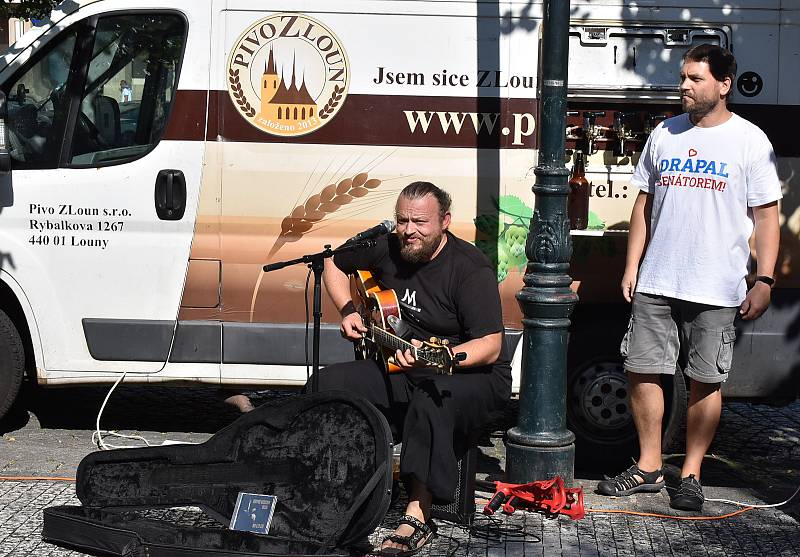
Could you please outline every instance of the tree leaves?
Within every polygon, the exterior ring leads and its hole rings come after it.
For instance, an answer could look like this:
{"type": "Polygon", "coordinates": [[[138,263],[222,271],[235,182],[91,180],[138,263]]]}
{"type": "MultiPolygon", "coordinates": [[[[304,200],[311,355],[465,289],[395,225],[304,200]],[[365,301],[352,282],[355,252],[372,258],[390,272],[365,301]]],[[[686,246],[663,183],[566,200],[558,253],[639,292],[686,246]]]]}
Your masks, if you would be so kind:
{"type": "Polygon", "coordinates": [[[22,2],[12,4],[7,1],[0,3],[0,17],[4,18],[36,19],[43,18],[49,15],[52,10],[59,0],[23,0],[22,2]]]}

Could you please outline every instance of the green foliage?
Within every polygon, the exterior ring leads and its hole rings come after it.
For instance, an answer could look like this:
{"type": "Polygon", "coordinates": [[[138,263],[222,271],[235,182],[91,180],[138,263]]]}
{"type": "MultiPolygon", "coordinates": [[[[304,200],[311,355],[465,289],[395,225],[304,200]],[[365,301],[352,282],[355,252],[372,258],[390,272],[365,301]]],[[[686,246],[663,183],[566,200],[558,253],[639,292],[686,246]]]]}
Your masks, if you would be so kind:
{"type": "Polygon", "coordinates": [[[49,15],[52,10],[59,0],[23,0],[22,2],[13,4],[7,1],[0,1],[0,17],[5,18],[38,19],[49,15]]]}
{"type": "Polygon", "coordinates": [[[499,197],[495,204],[498,211],[496,215],[491,213],[479,215],[475,220],[475,226],[479,233],[487,238],[476,239],[475,244],[487,257],[496,269],[498,283],[502,282],[511,270],[523,270],[527,262],[525,247],[533,209],[517,197],[508,195],[499,197]]]}
{"type": "Polygon", "coordinates": [[[495,239],[489,240],[481,240],[479,239],[475,241],[475,245],[480,251],[484,253],[489,260],[493,267],[497,267],[498,251],[498,247],[497,243],[495,239]]]}
{"type": "Polygon", "coordinates": [[[523,226],[527,226],[528,221],[533,217],[533,210],[516,196],[505,195],[507,196],[501,196],[497,205],[500,212],[511,217],[515,217],[520,220],[523,226]]]}
{"type": "Polygon", "coordinates": [[[597,214],[592,211],[589,211],[588,225],[587,228],[591,230],[601,230],[605,229],[605,222],[599,218],[597,214]]]}
{"type": "Polygon", "coordinates": [[[498,219],[493,216],[495,215],[488,215],[484,214],[476,217],[474,222],[477,230],[487,236],[492,237],[497,237],[499,230],[499,224],[498,219]]]}
{"type": "MultiPolygon", "coordinates": [[[[476,217],[475,225],[480,237],[474,243],[487,257],[496,270],[498,282],[502,282],[512,270],[523,271],[527,263],[525,248],[533,210],[517,196],[500,196],[495,203],[499,214],[483,214],[476,217]]],[[[616,251],[614,242],[597,239],[588,240],[577,235],[573,240],[573,258],[584,259],[596,250],[603,256],[613,257],[616,251]]],[[[588,228],[592,230],[601,230],[605,228],[605,224],[596,213],[590,211],[588,228]]]]}

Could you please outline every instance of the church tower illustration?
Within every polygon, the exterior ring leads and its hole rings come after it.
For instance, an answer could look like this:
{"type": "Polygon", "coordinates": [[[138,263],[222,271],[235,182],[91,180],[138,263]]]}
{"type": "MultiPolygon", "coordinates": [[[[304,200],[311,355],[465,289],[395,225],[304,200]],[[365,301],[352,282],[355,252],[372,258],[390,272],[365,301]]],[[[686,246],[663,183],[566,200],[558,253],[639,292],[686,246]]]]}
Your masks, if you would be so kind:
{"type": "Polygon", "coordinates": [[[309,93],[304,81],[304,75],[300,80],[300,84],[296,86],[296,57],[293,57],[291,77],[291,83],[287,86],[283,80],[282,75],[277,72],[272,49],[270,49],[269,55],[261,81],[261,116],[266,119],[287,124],[294,124],[316,115],[317,105],[309,93]]]}

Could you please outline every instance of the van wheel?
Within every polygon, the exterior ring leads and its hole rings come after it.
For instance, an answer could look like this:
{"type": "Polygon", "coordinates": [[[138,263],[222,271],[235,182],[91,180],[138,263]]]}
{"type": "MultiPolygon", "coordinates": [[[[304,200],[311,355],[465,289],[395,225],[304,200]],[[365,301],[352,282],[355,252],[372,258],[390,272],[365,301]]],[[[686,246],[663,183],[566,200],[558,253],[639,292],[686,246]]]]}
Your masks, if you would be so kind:
{"type": "Polygon", "coordinates": [[[0,310],[0,419],[4,416],[11,407],[19,392],[25,373],[25,361],[23,344],[18,331],[13,322],[4,311],[0,310]]]}
{"type": "MultiPolygon", "coordinates": [[[[636,457],[637,439],[628,401],[628,383],[621,359],[617,356],[597,358],[575,366],[568,374],[567,418],[568,426],[576,436],[576,461],[580,464],[611,466],[622,465],[636,457]]],[[[665,399],[664,429],[662,435],[662,451],[671,452],[682,440],[682,432],[686,417],[687,399],[686,386],[682,373],[676,372],[671,381],[666,378],[662,383],[665,399]]]]}

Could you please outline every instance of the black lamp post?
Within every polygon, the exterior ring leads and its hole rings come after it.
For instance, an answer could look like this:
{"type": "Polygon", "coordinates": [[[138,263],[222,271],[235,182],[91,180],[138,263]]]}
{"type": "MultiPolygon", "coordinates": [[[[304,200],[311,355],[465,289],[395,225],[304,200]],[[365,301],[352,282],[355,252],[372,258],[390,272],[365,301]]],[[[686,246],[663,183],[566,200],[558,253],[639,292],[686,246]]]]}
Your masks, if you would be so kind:
{"type": "Polygon", "coordinates": [[[526,246],[528,262],[522,290],[516,296],[524,315],[522,378],[518,424],[507,432],[507,480],[514,483],[522,483],[560,476],[568,486],[574,483],[574,434],[566,428],[566,363],[569,317],[577,301],[577,295],[570,290],[571,279],[567,273],[572,250],[567,212],[568,172],[564,165],[566,102],[568,54],[569,0],[547,0],[544,4],[543,35],[541,46],[542,82],[539,101],[540,133],[538,164],[535,170],[535,206],[526,246]]]}

